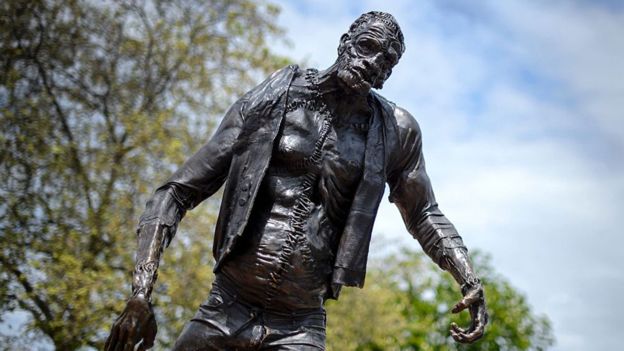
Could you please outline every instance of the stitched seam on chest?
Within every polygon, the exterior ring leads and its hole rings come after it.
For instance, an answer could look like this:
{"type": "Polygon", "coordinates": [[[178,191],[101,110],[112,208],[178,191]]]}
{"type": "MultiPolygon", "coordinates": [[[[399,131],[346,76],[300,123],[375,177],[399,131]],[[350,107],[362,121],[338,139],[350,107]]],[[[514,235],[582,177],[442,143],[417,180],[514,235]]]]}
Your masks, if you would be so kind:
{"type": "Polygon", "coordinates": [[[323,153],[323,147],[331,129],[331,125],[333,117],[329,110],[322,100],[318,97],[315,99],[317,104],[322,105],[320,110],[324,118],[320,133],[314,147],[314,151],[308,159],[309,164],[315,166],[310,168],[303,178],[302,185],[303,190],[301,194],[297,199],[292,212],[290,220],[292,229],[288,232],[287,237],[278,258],[278,267],[275,271],[270,273],[269,288],[266,292],[265,298],[265,302],[267,306],[271,305],[273,299],[276,295],[286,273],[295,250],[298,249],[302,256],[304,262],[310,265],[310,269],[314,272],[317,268],[309,246],[306,240],[305,229],[305,224],[313,208],[314,204],[311,198],[314,190],[314,186],[319,176],[323,153]]]}

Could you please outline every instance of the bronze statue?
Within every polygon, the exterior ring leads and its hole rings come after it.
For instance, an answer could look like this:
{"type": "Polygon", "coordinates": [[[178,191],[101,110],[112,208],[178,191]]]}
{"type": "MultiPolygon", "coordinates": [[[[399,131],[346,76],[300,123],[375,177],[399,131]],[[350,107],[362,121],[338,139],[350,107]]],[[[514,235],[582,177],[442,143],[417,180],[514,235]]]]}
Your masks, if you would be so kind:
{"type": "Polygon", "coordinates": [[[214,237],[215,279],[210,294],[178,338],[173,350],[325,350],[325,299],[337,299],[342,285],[363,287],[372,226],[387,182],[391,188],[390,200],[398,206],[409,231],[420,243],[427,254],[443,269],[449,271],[460,285],[464,298],[452,309],[455,313],[468,308],[472,318],[472,325],[465,330],[453,324],[449,333],[459,342],[471,342],[482,336],[487,319],[483,289],[471,266],[464,243],[454,227],[438,209],[425,168],[419,125],[411,115],[371,90],[382,88],[404,51],[403,34],[393,15],[371,11],[360,16],[341,38],[336,62],[325,71],[290,66],[277,71],[231,106],[213,137],[155,192],[140,220],[138,234],[138,249],[131,296],[125,310],[115,323],[106,344],[107,350],[147,349],[153,345],[157,328],[149,299],[156,279],[161,252],[169,245],[184,214],[226,184],[214,237]]]}

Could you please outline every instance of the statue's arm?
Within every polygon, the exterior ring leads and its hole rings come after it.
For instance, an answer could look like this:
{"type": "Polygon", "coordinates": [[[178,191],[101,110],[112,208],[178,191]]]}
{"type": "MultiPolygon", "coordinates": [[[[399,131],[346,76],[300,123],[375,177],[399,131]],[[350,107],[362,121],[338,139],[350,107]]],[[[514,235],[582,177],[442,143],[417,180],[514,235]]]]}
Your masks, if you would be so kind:
{"type": "Polygon", "coordinates": [[[105,350],[132,349],[138,344],[141,351],[152,347],[157,328],[151,304],[151,293],[157,278],[157,273],[161,254],[173,238],[178,224],[187,210],[191,209],[218,190],[226,179],[233,153],[233,148],[243,124],[243,116],[246,98],[244,97],[231,106],[217,130],[210,140],[177,171],[163,186],[159,187],[147,203],[145,212],[141,217],[138,228],[138,246],[132,284],[132,296],[128,301],[126,307],[114,324],[105,346],[105,350]]]}
{"type": "Polygon", "coordinates": [[[227,178],[232,160],[236,150],[238,139],[243,130],[245,119],[258,104],[272,102],[258,99],[269,90],[284,83],[285,79],[290,79],[295,67],[289,66],[276,72],[241,98],[229,108],[216,132],[202,148],[184,163],[162,186],[157,189],[146,205],[146,209],[140,219],[138,229],[138,248],[132,286],[133,295],[128,301],[126,308],[115,322],[106,343],[105,350],[133,349],[139,343],[139,351],[152,347],[156,332],[156,325],[150,301],[152,289],[156,281],[160,255],[172,240],[179,222],[186,212],[217,191],[223,184],[227,178]]]}
{"type": "Polygon", "coordinates": [[[409,232],[418,240],[426,254],[443,269],[449,272],[459,284],[464,295],[464,299],[456,305],[453,311],[458,312],[470,306],[473,317],[473,324],[470,330],[464,330],[454,325],[451,332],[455,339],[461,342],[470,342],[475,340],[483,334],[483,329],[487,321],[487,316],[482,286],[471,264],[466,248],[461,237],[453,225],[440,210],[436,201],[429,178],[426,172],[422,149],[422,138],[420,129],[414,118],[406,111],[397,107],[394,111],[398,126],[398,141],[396,153],[392,159],[388,178],[391,191],[390,200],[396,204],[403,218],[409,232]]]}
{"type": "Polygon", "coordinates": [[[216,132],[200,150],[186,161],[153,195],[147,202],[145,211],[140,219],[138,227],[138,247],[132,287],[134,295],[150,300],[151,291],[156,280],[160,254],[168,246],[176,232],[177,226],[185,213],[216,192],[226,180],[233,154],[233,148],[243,124],[243,116],[246,99],[242,98],[230,107],[216,132]]]}

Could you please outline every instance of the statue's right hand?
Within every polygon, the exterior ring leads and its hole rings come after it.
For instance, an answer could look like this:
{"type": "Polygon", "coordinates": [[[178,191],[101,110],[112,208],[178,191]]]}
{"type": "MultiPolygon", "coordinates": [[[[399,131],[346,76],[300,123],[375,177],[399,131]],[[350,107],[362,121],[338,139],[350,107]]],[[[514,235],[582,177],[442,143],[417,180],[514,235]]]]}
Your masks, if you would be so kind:
{"type": "Polygon", "coordinates": [[[105,351],[133,351],[135,346],[140,342],[139,351],[146,350],[152,347],[154,342],[157,331],[157,327],[152,307],[148,301],[139,297],[133,297],[128,301],[124,310],[114,323],[110,334],[105,345],[105,351]]]}

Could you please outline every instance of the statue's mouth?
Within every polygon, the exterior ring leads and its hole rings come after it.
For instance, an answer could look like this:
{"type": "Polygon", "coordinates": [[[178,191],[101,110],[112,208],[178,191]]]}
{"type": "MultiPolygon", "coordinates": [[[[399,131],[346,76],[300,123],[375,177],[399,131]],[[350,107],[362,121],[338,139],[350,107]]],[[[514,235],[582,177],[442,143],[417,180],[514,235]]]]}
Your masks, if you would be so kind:
{"type": "Polygon", "coordinates": [[[355,65],[348,68],[353,77],[352,87],[357,90],[365,90],[367,91],[371,89],[372,83],[367,71],[363,68],[355,65]]]}
{"type": "Polygon", "coordinates": [[[354,65],[350,67],[350,70],[355,74],[362,80],[367,81],[365,82],[371,83],[371,80],[367,71],[363,67],[355,65],[354,65]]]}

